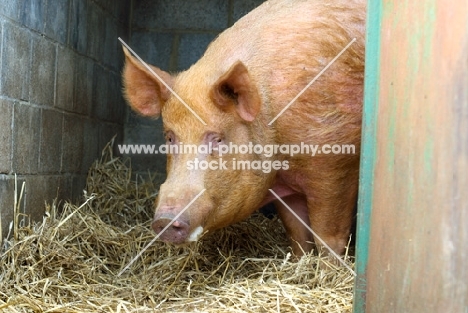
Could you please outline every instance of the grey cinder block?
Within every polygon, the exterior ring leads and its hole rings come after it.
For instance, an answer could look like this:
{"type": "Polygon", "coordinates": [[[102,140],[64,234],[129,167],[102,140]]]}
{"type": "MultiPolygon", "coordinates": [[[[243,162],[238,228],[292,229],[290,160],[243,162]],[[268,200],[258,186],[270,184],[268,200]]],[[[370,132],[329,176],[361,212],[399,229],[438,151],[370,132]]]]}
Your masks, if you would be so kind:
{"type": "Polygon", "coordinates": [[[25,213],[29,216],[31,220],[39,221],[42,220],[45,210],[45,203],[51,204],[55,198],[57,198],[59,192],[60,176],[54,175],[29,175],[24,178],[26,183],[24,196],[25,198],[25,213]]]}
{"type": "Polygon", "coordinates": [[[121,1],[109,0],[93,0],[99,7],[105,11],[110,14],[113,14],[113,6],[115,6],[118,2],[122,2],[121,1]]]}
{"type": "Polygon", "coordinates": [[[108,112],[110,121],[115,122],[113,123],[123,124],[125,119],[125,108],[126,104],[123,97],[122,90],[121,75],[112,72],[108,72],[108,104],[109,108],[108,112]]]}
{"type": "Polygon", "coordinates": [[[133,27],[139,29],[156,29],[201,30],[214,30],[219,31],[227,27],[229,1],[219,0],[183,1],[185,0],[163,1],[141,0],[134,2],[134,16],[139,17],[134,19],[134,23],[133,27]]]}
{"type": "Polygon", "coordinates": [[[45,29],[44,31],[47,36],[57,41],[62,44],[67,44],[68,26],[69,0],[48,0],[46,5],[45,24],[45,29]]]}
{"type": "Polygon", "coordinates": [[[92,108],[93,116],[98,118],[98,119],[120,124],[123,124],[125,116],[124,107],[125,107],[122,94],[120,76],[103,68],[95,63],[94,67],[93,82],[93,87],[92,108]]]}
{"type": "Polygon", "coordinates": [[[88,13],[87,15],[88,7],[88,1],[78,0],[70,0],[69,32],[69,45],[74,49],[79,52],[85,54],[87,50],[87,43],[88,13]]]}
{"type": "Polygon", "coordinates": [[[127,25],[129,25],[131,8],[132,3],[131,1],[127,1],[123,0],[125,1],[119,1],[113,2],[112,8],[113,10],[113,15],[116,17],[120,24],[127,25]]]}
{"type": "Polygon", "coordinates": [[[151,32],[141,31],[135,31],[132,35],[131,40],[129,44],[134,51],[146,62],[166,71],[170,70],[170,66],[171,54],[175,37],[175,35],[170,33],[151,32]]]}
{"type": "MultiPolygon", "coordinates": [[[[158,146],[165,143],[165,140],[162,129],[162,122],[159,118],[157,127],[150,127],[139,125],[132,127],[126,127],[125,132],[125,144],[139,144],[154,145],[158,146]]],[[[122,155],[131,159],[133,170],[137,172],[148,172],[146,171],[154,172],[165,173],[167,155],[161,154],[127,154],[129,155],[122,155]]]]}
{"type": "Polygon", "coordinates": [[[0,173],[7,174],[11,172],[12,140],[12,130],[13,108],[13,102],[8,100],[0,99],[0,137],[0,173]]]}
{"type": "Polygon", "coordinates": [[[19,17],[20,8],[21,2],[17,0],[3,0],[1,1],[0,2],[0,15],[10,18],[16,21],[19,17]]]}
{"type": "MultiPolygon", "coordinates": [[[[3,61],[2,57],[3,51],[3,25],[2,21],[3,19],[0,15],[0,93],[2,89],[3,88],[1,88],[3,80],[1,74],[3,73],[2,70],[3,61]]],[[[1,92],[0,94],[1,96],[1,92]]]]}
{"type": "Polygon", "coordinates": [[[40,109],[23,102],[15,103],[14,108],[13,141],[13,165],[12,172],[20,174],[34,174],[38,173],[39,145],[41,118],[40,109]]]}
{"type": "Polygon", "coordinates": [[[103,61],[103,56],[105,37],[105,18],[102,13],[104,12],[96,5],[92,2],[88,2],[87,23],[87,55],[91,56],[95,59],[99,61],[103,61]]]}
{"type": "Polygon", "coordinates": [[[62,139],[62,165],[61,172],[66,173],[80,173],[81,168],[83,145],[84,119],[74,115],[65,114],[64,117],[62,139]]]}
{"type": "Polygon", "coordinates": [[[61,159],[63,117],[62,114],[56,111],[48,109],[42,109],[41,128],[40,150],[39,169],[41,173],[53,173],[58,174],[61,169],[60,163],[61,159]]]}
{"type": "Polygon", "coordinates": [[[162,130],[161,117],[157,119],[141,116],[131,109],[129,105],[127,103],[126,114],[126,123],[129,127],[140,126],[144,126],[156,128],[160,129],[161,132],[162,130]]]}
{"type": "Polygon", "coordinates": [[[30,102],[37,104],[52,106],[54,102],[55,76],[56,45],[50,41],[42,37],[33,35],[32,40],[31,73],[29,95],[30,102]]]}
{"type": "Polygon", "coordinates": [[[69,201],[71,200],[73,195],[72,188],[72,175],[60,175],[59,178],[58,192],[57,192],[59,201],[60,200],[62,200],[62,205],[64,201],[69,201]]]}
{"type": "Polygon", "coordinates": [[[117,28],[117,37],[113,39],[117,42],[116,43],[115,59],[111,60],[114,62],[113,65],[115,70],[120,73],[123,67],[124,63],[124,55],[122,50],[122,46],[119,40],[118,41],[118,37],[122,38],[125,42],[129,44],[131,43],[129,31],[129,28],[127,24],[118,23],[116,26],[117,28]]]}
{"type": "Polygon", "coordinates": [[[232,18],[233,22],[235,22],[243,16],[245,15],[257,7],[264,2],[266,1],[264,0],[245,0],[241,1],[233,1],[233,7],[232,18]]]}
{"type": "Polygon", "coordinates": [[[99,64],[95,63],[93,70],[93,80],[92,103],[92,116],[102,120],[109,120],[110,116],[108,98],[109,80],[108,76],[109,76],[108,72],[99,64]]]}
{"type": "Polygon", "coordinates": [[[99,126],[98,122],[92,119],[87,118],[84,122],[83,143],[82,163],[80,173],[85,175],[94,161],[100,157],[99,142],[99,126]]]}
{"type": "Polygon", "coordinates": [[[116,19],[110,16],[106,16],[104,19],[105,23],[105,29],[104,38],[102,38],[103,52],[101,58],[102,63],[108,66],[114,70],[119,70],[116,63],[116,59],[118,59],[118,54],[121,53],[120,44],[118,40],[118,32],[116,24],[117,23],[116,19]]]}
{"type": "Polygon", "coordinates": [[[29,96],[30,68],[31,44],[30,31],[26,29],[15,26],[8,22],[5,22],[3,29],[2,58],[1,62],[2,64],[0,80],[2,80],[1,87],[1,94],[5,95],[11,98],[22,100],[28,100],[29,96]]]}
{"type": "Polygon", "coordinates": [[[83,200],[84,202],[83,193],[84,188],[85,190],[86,184],[86,175],[73,175],[72,177],[70,198],[72,202],[77,203],[82,203],[83,200]]]}
{"type": "Polygon", "coordinates": [[[79,55],[77,55],[75,59],[75,64],[74,68],[75,72],[74,85],[73,83],[74,93],[74,101],[73,99],[74,106],[73,111],[80,114],[87,115],[91,113],[92,100],[93,84],[93,64],[92,60],[86,57],[79,55]]]}
{"type": "Polygon", "coordinates": [[[143,125],[134,125],[131,127],[127,127],[125,134],[125,143],[148,144],[155,144],[159,145],[165,143],[165,139],[162,124],[162,120],[158,118],[155,122],[154,127],[150,127],[143,125]]]}
{"type": "Polygon", "coordinates": [[[117,151],[117,144],[119,144],[123,142],[123,133],[121,125],[110,123],[101,123],[98,125],[99,129],[99,154],[102,150],[113,137],[116,136],[114,143],[114,152],[117,151]]]}
{"type": "Polygon", "coordinates": [[[179,48],[178,55],[178,66],[177,70],[186,70],[200,58],[204,53],[209,44],[215,39],[216,35],[214,34],[192,34],[190,33],[181,35],[179,48]]]}
{"type": "Polygon", "coordinates": [[[43,34],[44,26],[44,21],[45,15],[44,17],[45,5],[46,1],[30,0],[21,0],[22,6],[20,12],[20,22],[26,27],[37,31],[43,34]]]}
{"type": "Polygon", "coordinates": [[[63,109],[67,111],[73,111],[74,105],[74,91],[75,61],[75,53],[70,49],[59,46],[57,56],[57,72],[56,95],[56,101],[55,106],[59,108],[63,109]]]}

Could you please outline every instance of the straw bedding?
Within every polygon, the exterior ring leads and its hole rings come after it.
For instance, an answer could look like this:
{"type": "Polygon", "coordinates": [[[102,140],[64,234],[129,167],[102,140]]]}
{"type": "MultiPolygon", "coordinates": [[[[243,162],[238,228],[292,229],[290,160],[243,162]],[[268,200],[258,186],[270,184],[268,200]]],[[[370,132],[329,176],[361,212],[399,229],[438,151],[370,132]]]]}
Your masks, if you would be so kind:
{"type": "MultiPolygon", "coordinates": [[[[24,227],[17,221],[16,229],[10,238],[3,240],[0,258],[0,312],[352,312],[353,275],[343,266],[339,267],[329,264],[329,270],[317,266],[327,259],[309,254],[298,261],[291,258],[283,227],[278,219],[269,219],[260,214],[255,214],[247,220],[218,231],[206,234],[199,242],[181,248],[159,242],[154,243],[119,276],[117,275],[155,236],[150,227],[154,200],[158,189],[152,182],[133,181],[129,163],[112,155],[112,145],[108,145],[103,152],[102,158],[94,163],[89,172],[83,202],[79,205],[65,203],[59,211],[57,202],[46,205],[46,213],[41,223],[29,223],[24,227]]],[[[352,267],[353,260],[348,257],[347,262],[352,267]]]]}

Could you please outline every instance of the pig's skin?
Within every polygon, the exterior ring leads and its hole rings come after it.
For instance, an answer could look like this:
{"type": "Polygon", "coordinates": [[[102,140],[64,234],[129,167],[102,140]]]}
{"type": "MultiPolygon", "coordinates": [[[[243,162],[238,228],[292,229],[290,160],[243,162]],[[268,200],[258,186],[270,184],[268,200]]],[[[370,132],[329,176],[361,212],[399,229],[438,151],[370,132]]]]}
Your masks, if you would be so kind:
{"type": "MultiPolygon", "coordinates": [[[[348,240],[357,195],[363,87],[365,14],[365,0],[294,1],[275,0],[266,2],[240,20],[211,43],[203,57],[187,71],[172,76],[154,67],[153,68],[207,124],[206,127],[190,112],[151,74],[127,52],[123,77],[126,97],[133,109],[145,116],[156,117],[162,114],[168,144],[204,144],[211,143],[260,144],[355,144],[357,154],[353,155],[297,155],[293,157],[277,154],[273,159],[289,161],[289,169],[269,172],[228,170],[216,171],[187,170],[186,162],[197,158],[203,160],[216,160],[218,155],[184,154],[169,155],[167,166],[168,178],[159,190],[153,227],[158,232],[203,189],[207,191],[160,237],[167,242],[179,243],[196,239],[201,231],[217,229],[247,218],[251,213],[266,203],[274,201],[290,238],[296,255],[310,250],[313,237],[268,191],[270,187],[289,204],[336,253],[343,253],[348,240]],[[286,111],[271,126],[267,125],[353,38],[357,39],[342,56],[286,111]]],[[[264,155],[227,155],[222,159],[235,158],[239,160],[267,160],[264,155]]]]}

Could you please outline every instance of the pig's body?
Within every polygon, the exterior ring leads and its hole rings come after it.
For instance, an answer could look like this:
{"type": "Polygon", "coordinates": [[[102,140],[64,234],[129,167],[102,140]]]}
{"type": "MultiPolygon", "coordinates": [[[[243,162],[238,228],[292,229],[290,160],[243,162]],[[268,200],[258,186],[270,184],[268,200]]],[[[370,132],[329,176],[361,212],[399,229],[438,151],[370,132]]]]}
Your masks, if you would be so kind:
{"type": "MultiPolygon", "coordinates": [[[[206,127],[190,112],[155,78],[128,54],[124,77],[127,98],[134,109],[144,115],[158,116],[161,111],[169,144],[248,144],[329,144],[354,144],[356,153],[352,155],[320,155],[299,154],[293,157],[278,154],[269,159],[263,155],[230,154],[223,156],[224,160],[287,160],[290,168],[266,173],[258,170],[242,171],[232,169],[207,171],[187,169],[187,162],[196,158],[209,161],[218,159],[217,154],[177,154],[168,156],[168,178],[161,188],[157,202],[153,229],[160,232],[201,190],[207,189],[196,202],[161,236],[163,240],[178,243],[196,239],[202,231],[216,229],[244,219],[261,206],[276,199],[267,189],[272,189],[290,205],[335,252],[342,253],[348,240],[357,193],[363,87],[365,1],[334,0],[330,1],[291,1],[280,0],[266,2],[225,31],[210,45],[202,58],[188,70],[173,76],[154,68],[206,123],[206,127]],[[353,38],[357,39],[330,68],[313,84],[269,127],[268,124],[353,38]]],[[[309,242],[313,240],[312,234],[276,200],[279,214],[292,241],[294,252],[298,254],[310,250],[309,242]]]]}

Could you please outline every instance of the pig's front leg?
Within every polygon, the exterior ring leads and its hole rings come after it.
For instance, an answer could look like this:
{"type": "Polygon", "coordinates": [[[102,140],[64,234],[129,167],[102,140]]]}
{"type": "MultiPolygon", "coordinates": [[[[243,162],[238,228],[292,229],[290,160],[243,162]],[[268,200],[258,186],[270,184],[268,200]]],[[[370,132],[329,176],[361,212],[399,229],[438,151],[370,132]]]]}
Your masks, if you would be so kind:
{"type": "MultiPolygon", "coordinates": [[[[357,182],[358,171],[350,172],[345,176],[337,175],[325,175],[320,179],[318,183],[311,185],[309,190],[320,190],[307,200],[310,224],[313,231],[338,255],[343,255],[348,243],[353,221],[354,221],[355,207],[357,195],[357,182]]],[[[329,253],[318,239],[314,238],[317,248],[322,250],[325,255],[329,253]]]]}
{"type": "MultiPolygon", "coordinates": [[[[313,247],[312,243],[313,239],[312,233],[291,213],[289,209],[284,206],[278,199],[274,203],[280,218],[287,232],[293,252],[295,256],[302,256],[303,254],[311,251],[313,247]]],[[[306,224],[310,226],[308,209],[306,197],[303,195],[296,194],[281,198],[306,224]]]]}
{"type": "MultiPolygon", "coordinates": [[[[332,181],[325,184],[326,177],[323,177],[323,180],[319,180],[322,186],[311,184],[310,190],[321,190],[312,197],[297,194],[284,197],[282,200],[338,255],[342,255],[348,243],[350,231],[352,225],[357,191],[357,186],[353,184],[351,179],[332,181]],[[327,189],[323,188],[323,185],[329,185],[336,187],[327,189]]],[[[300,256],[312,250],[313,246],[311,243],[313,241],[321,254],[328,255],[329,251],[323,245],[320,240],[313,235],[279,200],[274,201],[278,214],[283,223],[291,243],[293,252],[296,256],[300,256]]]]}

